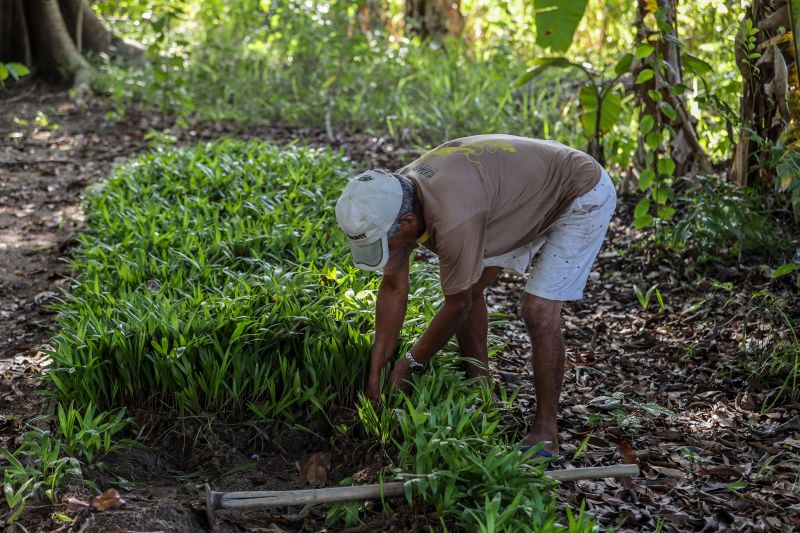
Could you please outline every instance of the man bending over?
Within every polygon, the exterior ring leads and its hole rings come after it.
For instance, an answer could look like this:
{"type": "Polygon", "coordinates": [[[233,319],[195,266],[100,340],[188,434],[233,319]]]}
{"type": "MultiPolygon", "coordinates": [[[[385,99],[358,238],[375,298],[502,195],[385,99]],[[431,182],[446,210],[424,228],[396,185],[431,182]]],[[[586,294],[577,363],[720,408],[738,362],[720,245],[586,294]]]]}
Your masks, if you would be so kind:
{"type": "Polygon", "coordinates": [[[614,186],[605,170],[590,156],[559,143],[506,135],[480,135],[449,141],[398,171],[370,170],[351,179],[335,206],[338,224],[349,237],[353,259],[360,269],[383,272],[376,304],[376,330],[366,396],[378,399],[381,370],[391,361],[405,316],[409,289],[409,255],[419,243],[437,255],[444,302],[417,343],[395,364],[388,383],[399,387],[415,372],[423,372],[430,360],[455,333],[462,355],[477,361],[467,367],[469,377],[488,376],[487,313],[484,291],[504,270],[528,276],[520,311],[532,342],[536,408],[532,429],[524,439],[523,445],[546,444],[546,456],[557,452],[557,412],[565,365],[565,351],[560,322],[562,302],[580,299],[593,263],[602,244],[617,201],[614,186]]]}

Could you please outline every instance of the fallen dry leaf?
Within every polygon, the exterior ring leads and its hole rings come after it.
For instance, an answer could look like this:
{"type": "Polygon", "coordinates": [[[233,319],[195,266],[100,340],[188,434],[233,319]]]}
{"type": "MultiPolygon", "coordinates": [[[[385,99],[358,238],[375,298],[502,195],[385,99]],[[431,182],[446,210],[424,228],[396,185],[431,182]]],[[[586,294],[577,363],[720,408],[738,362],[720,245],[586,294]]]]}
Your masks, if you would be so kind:
{"type": "Polygon", "coordinates": [[[684,477],[684,473],[680,470],[665,467],[661,467],[653,465],[651,465],[650,468],[659,473],[663,475],[671,478],[680,479],[684,477]]]}
{"type": "Polygon", "coordinates": [[[635,451],[631,445],[627,440],[624,440],[619,443],[618,447],[618,451],[623,460],[623,463],[628,464],[638,464],[638,459],[635,451]]]}
{"type": "Polygon", "coordinates": [[[301,470],[296,485],[301,488],[307,484],[315,487],[324,485],[327,481],[327,476],[331,466],[331,454],[326,452],[314,452],[301,470]]]}
{"type": "Polygon", "coordinates": [[[101,495],[94,497],[90,500],[90,505],[94,510],[101,511],[120,508],[125,505],[125,501],[121,497],[116,489],[111,488],[104,491],[101,495]]]}

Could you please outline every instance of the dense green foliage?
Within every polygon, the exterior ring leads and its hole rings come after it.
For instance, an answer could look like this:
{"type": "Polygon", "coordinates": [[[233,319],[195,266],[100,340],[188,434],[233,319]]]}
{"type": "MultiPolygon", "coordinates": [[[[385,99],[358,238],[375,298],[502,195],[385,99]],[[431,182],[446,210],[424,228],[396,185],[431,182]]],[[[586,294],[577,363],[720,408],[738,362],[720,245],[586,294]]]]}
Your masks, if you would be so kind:
{"type": "MultiPolygon", "coordinates": [[[[57,486],[83,477],[80,469],[127,442],[114,439],[130,422],[119,407],[161,410],[169,415],[292,421],[326,416],[332,406],[356,406],[366,433],[392,460],[396,469],[383,473],[406,480],[408,496],[422,512],[434,511],[444,527],[471,530],[591,531],[597,527],[588,513],[559,510],[540,463],[520,451],[499,425],[501,410],[509,406],[476,381],[465,381],[452,344],[432,363],[433,371],[415,378],[413,391],[383,399],[381,409],[358,397],[371,347],[377,282],[352,267],[344,240],[333,221],[333,203],[352,168],[341,154],[307,148],[227,141],[173,151],[157,150],[118,170],[109,181],[86,198],[87,225],[72,260],[74,283],[60,304],[48,378],[60,403],[51,432],[32,429],[0,467],[11,523],[34,494],[55,500],[57,486]]],[[[120,34],[141,39],[148,47],[148,63],[128,66],[105,56],[92,58],[101,71],[94,85],[116,105],[107,118],[123,121],[131,100],[158,111],[179,129],[225,120],[324,129],[333,138],[340,130],[392,136],[401,146],[434,144],[461,135],[496,132],[551,138],[582,148],[599,141],[614,178],[628,174],[643,195],[629,221],[639,229],[652,227],[641,241],[663,255],[678,251],[704,265],[753,257],[798,283],[797,264],[786,264],[793,250],[785,202],[731,186],[717,177],[682,178],[670,153],[675,109],[668,104],[653,115],[636,105],[632,88],[658,76],[659,66],[634,73],[635,61],[661,63],[658,45],[676,41],[662,13],[652,13],[653,43],[635,45],[631,5],[614,1],[536,2],[536,6],[579,5],[581,11],[560,19],[528,2],[462,1],[468,16],[463,38],[438,43],[422,41],[400,31],[400,1],[391,1],[377,20],[363,22],[356,2],[182,0],[175,2],[118,0],[95,5],[120,34]],[[559,25],[561,34],[541,35],[533,23],[559,25]],[[640,170],[631,174],[637,148],[640,170]]],[[[677,28],[685,69],[683,82],[664,91],[683,99],[696,124],[702,146],[716,162],[728,158],[742,125],[735,111],[742,87],[734,62],[733,40],[744,4],[701,1],[679,5],[677,28]]],[[[773,390],[764,409],[800,397],[797,330],[783,299],[765,290],[754,293],[743,324],[741,364],[773,390]]],[[[405,340],[421,333],[442,301],[433,266],[414,262],[405,340]]],[[[761,168],[776,172],[775,190],[800,198],[796,158],[783,158],[785,144],[772,146],[775,161],[758,161],[761,168]]],[[[644,311],[657,301],[661,313],[666,307],[658,285],[634,291],[644,311]]],[[[356,524],[359,504],[334,505],[329,518],[356,524]]],[[[0,63],[0,81],[26,74],[20,66],[0,63]]],[[[151,140],[172,138],[167,131],[147,134],[151,140]]]]}
{"type": "Polygon", "coordinates": [[[698,176],[684,185],[690,190],[678,199],[678,204],[684,214],[679,219],[664,227],[663,234],[671,248],[679,251],[687,248],[696,254],[699,262],[716,261],[726,257],[740,260],[746,256],[780,260],[787,257],[792,251],[790,228],[781,223],[791,221],[791,214],[776,206],[775,199],[752,190],[743,190],[723,181],[698,176]]]}
{"type": "MultiPolygon", "coordinates": [[[[105,60],[97,87],[119,104],[118,118],[133,98],[154,106],[181,123],[221,119],[325,128],[334,133],[341,130],[361,130],[428,145],[450,138],[477,133],[500,132],[557,139],[584,148],[581,122],[572,119],[587,103],[584,79],[572,72],[552,73],[532,84],[514,88],[513,83],[530,63],[550,53],[534,44],[536,33],[533,7],[523,2],[488,3],[477,0],[462,2],[466,25],[463,38],[435,45],[402,33],[402,2],[387,2],[383,18],[363,29],[357,3],[342,1],[308,3],[295,0],[212,2],[130,2],[122,0],[98,6],[122,34],[137,38],[149,45],[149,65],[130,68],[105,60]]],[[[733,144],[724,125],[735,118],[730,110],[735,107],[741,86],[734,64],[732,41],[723,43],[706,37],[722,33],[732,40],[742,7],[702,2],[681,6],[679,31],[686,51],[715,65],[713,72],[686,81],[689,105],[698,119],[702,140],[713,157],[725,157],[733,144]]],[[[567,57],[608,80],[614,79],[613,66],[632,44],[634,11],[628,4],[590,2],[567,57]]],[[[628,168],[638,134],[636,110],[628,94],[618,101],[621,115],[605,139],[609,159],[623,170],[628,168]]]]}
{"type": "Polygon", "coordinates": [[[54,432],[33,426],[23,434],[19,447],[13,452],[3,449],[0,458],[0,471],[2,475],[4,499],[9,511],[4,519],[7,524],[13,524],[25,508],[28,499],[45,497],[52,502],[58,501],[57,490],[69,481],[78,481],[95,488],[93,483],[83,478],[83,467],[104,468],[98,458],[115,450],[137,446],[135,442],[116,437],[131,421],[125,415],[124,408],[115,413],[97,410],[91,403],[82,408],[58,406],[54,432]]]}
{"type": "MultiPolygon", "coordinates": [[[[343,236],[333,228],[332,207],[349,169],[340,155],[324,151],[228,141],[184,150],[150,153],[126,168],[88,198],[87,229],[72,261],[78,275],[71,292],[60,306],[52,369],[48,375],[61,399],[103,406],[165,408],[182,415],[214,412],[217,417],[295,418],[351,403],[361,386],[371,339],[375,282],[351,267],[343,236]]],[[[590,531],[593,524],[586,516],[568,514],[566,526],[558,522],[559,514],[541,465],[520,453],[498,427],[499,404],[491,404],[491,391],[473,382],[463,382],[461,369],[447,358],[437,361],[437,370],[418,379],[413,394],[392,399],[397,408],[379,412],[362,400],[362,419],[368,432],[395,449],[399,474],[407,477],[409,496],[418,495],[435,508],[444,524],[454,523],[469,530],[526,529],[533,523],[542,531],[590,531]]],[[[432,265],[414,264],[407,330],[408,339],[431,319],[441,297],[432,265]]],[[[76,447],[77,429],[96,419],[91,409],[84,417],[59,412],[66,450],[76,447]]]]}
{"type": "Polygon", "coordinates": [[[568,531],[593,531],[595,524],[582,511],[575,519],[568,508],[566,524],[560,520],[555,501],[547,492],[556,485],[543,476],[543,459],[534,459],[533,450],[521,453],[513,441],[513,435],[505,435],[499,425],[498,404],[493,404],[491,391],[475,382],[463,381],[455,365],[439,358],[437,370],[417,378],[413,393],[403,399],[402,408],[394,411],[400,431],[397,440],[399,471],[414,472],[407,490],[420,495],[433,506],[441,520],[453,520],[456,525],[469,531],[532,531],[543,532],[568,531]]]}
{"type": "Polygon", "coordinates": [[[263,144],[224,143],[178,152],[148,154],[122,171],[89,199],[86,231],[72,263],[78,274],[74,288],[59,308],[59,334],[55,339],[51,378],[61,396],[106,407],[167,407],[183,414],[205,412],[242,416],[247,410],[264,417],[293,416],[298,408],[325,409],[336,396],[344,403],[361,387],[361,372],[369,350],[374,285],[347,265],[342,239],[332,224],[332,196],[344,181],[348,167],[339,155],[295,148],[283,152],[263,144]]]}

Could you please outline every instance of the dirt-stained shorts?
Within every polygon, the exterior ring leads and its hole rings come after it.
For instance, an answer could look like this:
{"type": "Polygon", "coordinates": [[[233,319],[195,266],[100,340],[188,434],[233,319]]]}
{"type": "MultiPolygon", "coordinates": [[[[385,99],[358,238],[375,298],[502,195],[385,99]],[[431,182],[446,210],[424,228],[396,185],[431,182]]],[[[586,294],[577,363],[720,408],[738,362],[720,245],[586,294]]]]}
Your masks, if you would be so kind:
{"type": "Polygon", "coordinates": [[[484,259],[484,267],[501,266],[506,271],[529,277],[524,291],[549,300],[564,301],[581,299],[591,268],[604,240],[610,220],[615,210],[617,197],[614,185],[604,169],[598,184],[590,191],[574,200],[568,209],[542,234],[529,244],[502,255],[484,259]]]}

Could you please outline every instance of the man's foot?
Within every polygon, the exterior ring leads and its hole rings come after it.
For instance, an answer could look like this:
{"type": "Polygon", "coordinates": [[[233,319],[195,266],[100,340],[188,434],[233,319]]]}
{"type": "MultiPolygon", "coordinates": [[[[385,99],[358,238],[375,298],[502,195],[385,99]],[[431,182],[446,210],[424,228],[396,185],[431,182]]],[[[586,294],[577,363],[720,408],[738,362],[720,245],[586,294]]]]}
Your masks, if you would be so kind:
{"type": "Polygon", "coordinates": [[[546,450],[550,455],[554,456],[558,455],[559,447],[556,433],[533,432],[529,433],[523,438],[522,443],[523,448],[528,449],[535,446],[543,444],[542,450],[546,450]]]}
{"type": "MultiPolygon", "coordinates": [[[[535,459],[541,459],[549,465],[560,465],[567,459],[561,455],[551,453],[547,448],[540,448],[531,454],[530,458],[535,459]]],[[[533,446],[523,444],[520,448],[521,453],[529,452],[533,446]]],[[[534,445],[538,447],[540,445],[534,445]]]]}
{"type": "Polygon", "coordinates": [[[548,438],[549,433],[539,432],[538,433],[530,432],[523,440],[521,444],[521,451],[524,453],[532,448],[537,449],[532,456],[534,458],[541,458],[545,459],[551,464],[559,464],[564,461],[564,457],[559,455],[559,449],[557,437],[548,438]]]}

